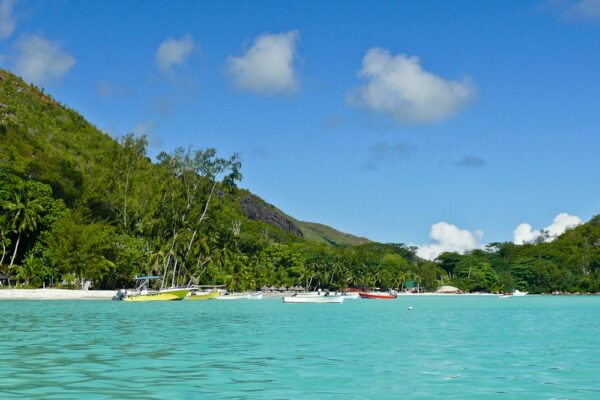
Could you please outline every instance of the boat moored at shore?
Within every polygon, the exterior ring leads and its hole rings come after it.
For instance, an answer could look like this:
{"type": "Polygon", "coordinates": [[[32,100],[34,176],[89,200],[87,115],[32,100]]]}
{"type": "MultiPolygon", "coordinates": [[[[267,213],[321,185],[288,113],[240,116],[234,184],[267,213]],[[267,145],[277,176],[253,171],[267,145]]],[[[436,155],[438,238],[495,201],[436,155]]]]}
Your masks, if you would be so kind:
{"type": "Polygon", "coordinates": [[[397,294],[393,292],[359,292],[359,294],[360,298],[365,299],[381,299],[392,300],[397,298],[397,294]]]}
{"type": "Polygon", "coordinates": [[[208,300],[218,298],[220,295],[220,293],[216,291],[211,292],[191,291],[189,295],[186,298],[186,300],[198,301],[201,300],[208,300]]]}
{"type": "Polygon", "coordinates": [[[339,303],[337,304],[343,303],[345,297],[341,296],[337,296],[329,295],[330,296],[322,295],[323,296],[316,295],[308,296],[287,296],[283,297],[283,303],[339,303]]]}
{"type": "Polygon", "coordinates": [[[231,294],[227,294],[217,297],[216,300],[260,300],[264,297],[263,296],[261,292],[257,292],[255,293],[251,293],[231,294]]]}
{"type": "Polygon", "coordinates": [[[188,288],[178,288],[156,289],[150,289],[150,280],[156,280],[163,278],[160,276],[143,276],[141,277],[136,277],[137,284],[136,288],[131,291],[122,289],[117,292],[113,298],[113,300],[131,301],[137,302],[148,301],[176,301],[183,300],[191,290],[188,288]]]}
{"type": "Polygon", "coordinates": [[[500,298],[516,297],[520,297],[528,295],[528,292],[521,291],[517,289],[518,290],[515,290],[511,293],[504,293],[499,295],[500,298]]]}

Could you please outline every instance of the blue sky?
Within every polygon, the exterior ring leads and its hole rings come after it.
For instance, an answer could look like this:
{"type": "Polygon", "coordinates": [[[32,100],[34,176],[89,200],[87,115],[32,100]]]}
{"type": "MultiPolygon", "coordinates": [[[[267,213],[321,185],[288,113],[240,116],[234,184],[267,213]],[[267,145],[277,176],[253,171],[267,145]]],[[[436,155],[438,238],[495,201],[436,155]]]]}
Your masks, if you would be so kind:
{"type": "Polygon", "coordinates": [[[485,2],[462,1],[368,2],[335,1],[269,2],[171,2],[63,1],[41,2],[0,0],[0,65],[32,81],[115,137],[134,131],[151,137],[151,154],[181,146],[216,147],[223,156],[238,152],[242,155],[244,179],[241,184],[296,218],[328,224],[341,230],[380,241],[435,245],[460,250],[495,241],[511,241],[516,227],[526,222],[525,237],[530,239],[541,229],[553,227],[553,219],[563,212],[585,221],[600,211],[600,170],[597,162],[600,134],[600,0],[485,2]]]}

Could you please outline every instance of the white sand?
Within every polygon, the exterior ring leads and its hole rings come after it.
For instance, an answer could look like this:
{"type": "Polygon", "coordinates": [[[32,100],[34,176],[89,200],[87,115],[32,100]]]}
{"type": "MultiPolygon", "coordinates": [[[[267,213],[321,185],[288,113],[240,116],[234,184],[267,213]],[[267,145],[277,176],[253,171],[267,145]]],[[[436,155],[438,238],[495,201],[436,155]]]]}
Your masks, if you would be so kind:
{"type": "Polygon", "coordinates": [[[112,298],[116,292],[115,290],[86,290],[50,289],[2,289],[0,292],[0,300],[92,300],[90,299],[103,300],[112,299],[112,298]]]}

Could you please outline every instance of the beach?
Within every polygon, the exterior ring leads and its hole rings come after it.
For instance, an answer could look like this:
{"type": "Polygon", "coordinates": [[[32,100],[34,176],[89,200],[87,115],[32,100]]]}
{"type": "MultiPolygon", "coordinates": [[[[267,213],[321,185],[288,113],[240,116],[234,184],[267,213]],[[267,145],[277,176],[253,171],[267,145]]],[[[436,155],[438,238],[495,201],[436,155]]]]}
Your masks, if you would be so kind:
{"type": "MultiPolygon", "coordinates": [[[[44,289],[4,289],[0,290],[0,301],[5,300],[110,300],[115,294],[117,290],[85,290],[63,289],[52,289],[46,288],[44,289]]],[[[452,294],[429,292],[424,292],[420,293],[399,293],[398,297],[413,296],[495,296],[498,294],[488,293],[464,294],[452,294]]],[[[267,298],[272,297],[281,297],[290,295],[294,292],[263,292],[263,296],[267,298]]]]}
{"type": "Polygon", "coordinates": [[[47,289],[4,289],[0,290],[0,300],[103,300],[112,299],[116,291],[114,290],[83,290],[61,289],[47,289]]]}

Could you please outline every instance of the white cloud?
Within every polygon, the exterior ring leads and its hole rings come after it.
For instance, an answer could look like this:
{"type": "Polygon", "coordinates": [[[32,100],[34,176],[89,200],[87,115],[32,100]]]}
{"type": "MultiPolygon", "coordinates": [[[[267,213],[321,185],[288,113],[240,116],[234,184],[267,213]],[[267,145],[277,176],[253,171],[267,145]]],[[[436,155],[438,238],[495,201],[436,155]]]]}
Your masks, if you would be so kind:
{"type": "Polygon", "coordinates": [[[544,232],[546,232],[551,240],[559,236],[566,231],[566,229],[574,227],[582,223],[582,221],[579,217],[567,214],[568,213],[560,213],[553,219],[553,223],[545,228],[544,227],[544,232]]]}
{"type": "Polygon", "coordinates": [[[545,241],[549,242],[554,240],[568,229],[576,226],[582,223],[582,221],[579,217],[571,215],[567,213],[561,213],[554,217],[553,222],[542,230],[534,230],[530,224],[525,223],[519,224],[513,232],[513,243],[520,245],[526,243],[530,243],[543,236],[545,241]]]}
{"type": "Polygon", "coordinates": [[[482,247],[480,241],[483,237],[483,232],[478,230],[473,232],[459,228],[455,225],[444,222],[439,222],[431,226],[429,237],[438,243],[434,243],[418,246],[417,255],[422,258],[429,260],[433,260],[443,252],[457,252],[462,253],[466,251],[482,247]]]}
{"type": "Polygon", "coordinates": [[[513,232],[513,243],[520,245],[526,243],[533,242],[536,238],[540,236],[540,230],[534,230],[530,224],[526,223],[522,223],[517,226],[513,232]]]}
{"type": "Polygon", "coordinates": [[[170,38],[162,42],[159,47],[156,54],[156,61],[160,70],[164,71],[168,71],[172,69],[172,67],[182,65],[194,50],[195,46],[193,38],[189,35],[185,35],[180,40],[170,38]]]}
{"type": "Polygon", "coordinates": [[[252,46],[242,55],[238,57],[230,56],[227,62],[226,71],[231,77],[235,86],[239,89],[265,95],[275,95],[293,93],[297,88],[298,84],[294,64],[296,57],[296,44],[300,35],[296,30],[278,34],[264,34],[256,38],[252,46]]]}
{"type": "Polygon", "coordinates": [[[437,122],[450,117],[454,115],[467,105],[476,95],[477,89],[468,77],[458,81],[446,80],[423,69],[418,57],[409,57],[403,54],[393,55],[387,50],[379,48],[373,48],[368,51],[363,59],[362,66],[359,76],[367,80],[366,84],[358,88],[346,98],[350,105],[387,115],[400,122],[425,123],[437,122]]]}
{"type": "Polygon", "coordinates": [[[16,72],[20,75],[27,81],[39,84],[48,81],[61,79],[75,64],[75,60],[72,56],[61,49],[58,43],[52,42],[38,35],[31,35],[21,39],[16,46],[18,53],[16,60],[15,67],[16,72]]]}
{"type": "Polygon", "coordinates": [[[16,26],[16,22],[12,14],[14,4],[14,0],[0,0],[0,39],[5,39],[9,37],[13,32],[16,26]]]}

